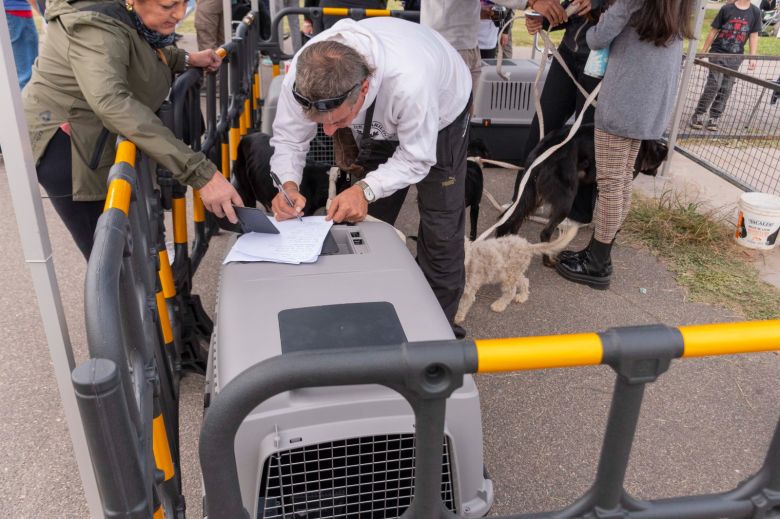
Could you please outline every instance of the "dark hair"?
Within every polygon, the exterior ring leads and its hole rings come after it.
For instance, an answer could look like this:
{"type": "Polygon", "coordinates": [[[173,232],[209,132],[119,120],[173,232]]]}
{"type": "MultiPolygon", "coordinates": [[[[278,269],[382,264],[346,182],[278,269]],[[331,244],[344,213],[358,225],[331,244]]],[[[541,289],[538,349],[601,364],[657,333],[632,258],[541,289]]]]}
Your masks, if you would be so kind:
{"type": "Polygon", "coordinates": [[[633,15],[632,24],[639,35],[640,41],[651,41],[657,46],[665,46],[679,38],[685,38],[690,39],[694,36],[691,19],[695,2],[694,0],[645,0],[641,8],[633,15]]]}

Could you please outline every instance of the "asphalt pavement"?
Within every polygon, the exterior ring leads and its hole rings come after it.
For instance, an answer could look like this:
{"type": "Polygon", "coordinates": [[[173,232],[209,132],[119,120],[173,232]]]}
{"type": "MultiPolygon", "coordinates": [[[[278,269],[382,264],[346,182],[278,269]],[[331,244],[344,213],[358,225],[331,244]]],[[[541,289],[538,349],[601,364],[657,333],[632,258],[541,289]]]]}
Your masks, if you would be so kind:
{"type": "MultiPolygon", "coordinates": [[[[640,497],[653,498],[731,489],[760,465],[778,415],[780,359],[773,353],[679,361],[648,389],[626,482],[628,490],[640,497]]],[[[4,165],[0,162],[0,276],[0,323],[2,327],[0,377],[0,508],[8,518],[80,518],[88,515],[29,273],[23,258],[8,187],[4,165]]],[[[478,376],[482,404],[485,461],[496,488],[495,514],[559,509],[580,495],[592,482],[615,377],[608,367],[594,367],[478,376]]],[[[526,304],[513,304],[502,314],[491,312],[489,305],[499,294],[496,286],[481,290],[465,324],[472,337],[483,338],[598,331],[617,326],[657,323],[676,325],[737,320],[741,317],[719,307],[690,302],[664,266],[646,250],[618,242],[614,251],[615,278],[609,291],[597,291],[567,282],[535,260],[528,272],[531,296],[526,304]]],[[[44,201],[55,265],[70,335],[79,362],[86,358],[83,318],[83,285],[85,264],[49,203],[44,201]]],[[[195,454],[202,401],[203,377],[187,376],[182,387],[182,460],[189,517],[200,517],[200,478],[195,454]]],[[[215,236],[209,253],[195,276],[195,292],[201,295],[206,309],[213,313],[219,268],[230,235],[215,236]]],[[[486,188],[502,202],[508,201],[515,175],[507,170],[485,170],[486,188]]],[[[416,235],[416,199],[411,191],[397,226],[408,235],[416,235]]],[[[479,228],[483,229],[496,220],[498,212],[483,199],[479,228]]],[[[521,232],[536,242],[540,225],[527,222],[521,232]]],[[[582,228],[574,245],[585,245],[590,231],[582,228]]]]}

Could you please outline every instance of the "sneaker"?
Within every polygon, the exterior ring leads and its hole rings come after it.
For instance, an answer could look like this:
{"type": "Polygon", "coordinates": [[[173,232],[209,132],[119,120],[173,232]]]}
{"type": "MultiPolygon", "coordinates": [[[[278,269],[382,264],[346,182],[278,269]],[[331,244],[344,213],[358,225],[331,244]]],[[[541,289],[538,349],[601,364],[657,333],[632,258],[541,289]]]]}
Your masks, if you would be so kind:
{"type": "Polygon", "coordinates": [[[695,112],[692,116],[690,123],[690,126],[692,129],[699,130],[703,129],[703,119],[701,114],[695,114],[695,112]]]}
{"type": "Polygon", "coordinates": [[[717,119],[711,119],[713,118],[709,119],[706,125],[706,130],[714,132],[718,130],[718,128],[717,119]]]}

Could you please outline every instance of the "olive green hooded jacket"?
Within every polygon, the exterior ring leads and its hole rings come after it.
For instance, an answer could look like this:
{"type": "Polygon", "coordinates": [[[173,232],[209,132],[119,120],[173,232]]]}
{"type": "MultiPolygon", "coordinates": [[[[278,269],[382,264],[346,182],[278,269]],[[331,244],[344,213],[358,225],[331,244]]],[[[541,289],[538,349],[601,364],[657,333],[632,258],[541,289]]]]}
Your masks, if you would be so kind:
{"type": "Polygon", "coordinates": [[[121,135],[132,141],[145,153],[173,173],[176,179],[197,189],[203,187],[218,169],[202,153],[193,151],[166,128],[155,114],[169,93],[174,73],[185,70],[184,51],[171,46],[155,51],[135,29],[123,3],[113,0],[98,2],[91,0],[50,0],[47,4],[46,17],[48,24],[44,45],[34,66],[31,79],[23,93],[24,108],[36,164],[40,159],[50,141],[62,123],[70,123],[72,153],[73,200],[78,201],[93,201],[105,198],[107,174],[114,159],[115,135],[121,135]],[[104,127],[110,132],[102,149],[98,140],[104,127]]]}

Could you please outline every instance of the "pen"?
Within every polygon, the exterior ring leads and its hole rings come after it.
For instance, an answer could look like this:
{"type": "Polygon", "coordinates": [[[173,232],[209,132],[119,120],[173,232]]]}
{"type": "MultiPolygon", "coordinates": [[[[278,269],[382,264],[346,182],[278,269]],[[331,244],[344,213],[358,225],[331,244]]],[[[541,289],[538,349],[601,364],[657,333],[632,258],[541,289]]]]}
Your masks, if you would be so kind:
{"type": "MultiPolygon", "coordinates": [[[[287,194],[283,188],[281,181],[275,173],[271,171],[270,175],[274,184],[284,197],[289,206],[294,208],[294,204],[287,194]]],[[[298,220],[302,222],[302,219],[300,215],[297,215],[298,220]]]]}

